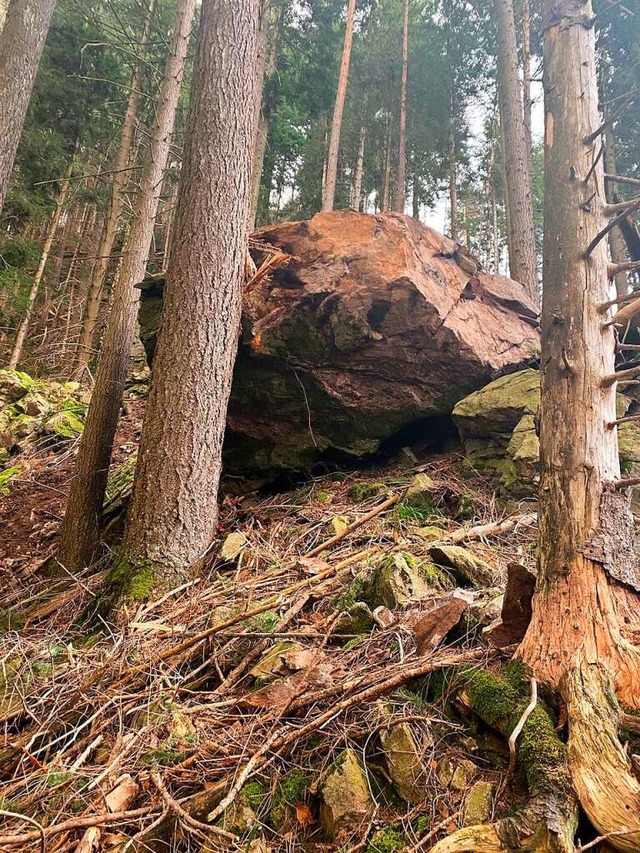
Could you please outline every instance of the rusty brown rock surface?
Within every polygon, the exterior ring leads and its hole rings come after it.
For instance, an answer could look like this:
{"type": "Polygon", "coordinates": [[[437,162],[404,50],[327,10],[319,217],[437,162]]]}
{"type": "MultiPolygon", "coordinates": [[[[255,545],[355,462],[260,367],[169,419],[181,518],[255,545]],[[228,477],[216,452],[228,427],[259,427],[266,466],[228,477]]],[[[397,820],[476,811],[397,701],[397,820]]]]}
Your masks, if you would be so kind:
{"type": "MultiPolygon", "coordinates": [[[[429,416],[449,415],[456,402],[501,374],[520,369],[538,358],[539,346],[535,307],[517,282],[475,269],[452,241],[411,218],[398,214],[367,215],[349,211],[316,214],[310,221],[285,223],[260,229],[253,237],[291,255],[291,261],[245,294],[242,334],[229,412],[226,461],[228,473],[249,473],[305,468],[330,453],[356,457],[375,452],[383,441],[404,427],[429,416]]],[[[156,279],[145,290],[140,322],[147,351],[152,353],[159,319],[161,287],[156,279]]]]}

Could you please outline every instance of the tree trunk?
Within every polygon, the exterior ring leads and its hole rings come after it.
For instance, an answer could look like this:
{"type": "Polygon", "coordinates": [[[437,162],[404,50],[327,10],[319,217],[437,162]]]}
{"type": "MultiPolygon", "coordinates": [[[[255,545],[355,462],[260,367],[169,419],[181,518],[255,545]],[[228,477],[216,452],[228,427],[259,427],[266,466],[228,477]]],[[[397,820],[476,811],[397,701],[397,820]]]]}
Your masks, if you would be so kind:
{"type": "Polygon", "coordinates": [[[382,193],[381,208],[382,213],[388,211],[390,207],[391,189],[391,131],[388,125],[386,137],[386,145],[384,165],[382,193]]]}
{"type": "Polygon", "coordinates": [[[265,60],[263,69],[259,69],[259,76],[261,83],[259,87],[259,112],[255,147],[252,165],[251,190],[251,204],[249,224],[251,231],[255,228],[260,196],[263,169],[269,131],[270,111],[264,100],[264,89],[266,83],[276,71],[281,22],[284,8],[284,4],[272,4],[271,0],[264,0],[262,13],[263,19],[262,37],[264,41],[265,60]],[[269,35],[271,39],[269,44],[269,35]]]}
{"type": "Polygon", "coordinates": [[[0,34],[0,139],[0,213],[3,207],[12,169],[41,55],[57,0],[12,0],[0,34]]]}
{"type": "Polygon", "coordinates": [[[505,142],[505,190],[508,197],[509,217],[508,245],[511,277],[520,282],[534,302],[538,303],[539,299],[530,161],[531,156],[527,147],[521,89],[519,77],[515,24],[512,0],[496,0],[495,10],[498,40],[498,77],[500,108],[505,142]]]}
{"type": "Polygon", "coordinates": [[[9,0],[0,0],[0,32],[2,31],[6,17],[8,6],[9,0]]]}
{"type": "Polygon", "coordinates": [[[75,152],[74,150],[65,178],[62,182],[56,204],[56,208],[50,223],[37,270],[35,274],[28,298],[27,305],[24,316],[19,326],[10,359],[9,364],[9,369],[15,369],[20,360],[29,324],[51,249],[57,233],[61,217],[64,210],[69,192],[71,175],[73,171],[75,152]]]}
{"type": "Polygon", "coordinates": [[[76,366],[76,377],[81,379],[91,359],[96,326],[101,303],[106,276],[116,236],[123,203],[123,195],[129,176],[128,168],[131,162],[131,154],[142,81],[143,62],[150,36],[157,0],[150,0],[139,50],[139,58],[132,75],[128,103],[123,122],[119,146],[115,161],[109,201],[105,215],[103,228],[90,279],[86,304],[83,316],[76,366]]]}
{"type": "Polygon", "coordinates": [[[323,211],[333,211],[336,189],[341,129],[348,82],[355,16],[356,0],[349,0],[348,4],[345,36],[335,104],[328,151],[326,177],[324,188],[322,207],[323,211]]]}
{"type": "Polygon", "coordinates": [[[401,213],[405,211],[406,192],[405,188],[406,178],[406,141],[407,107],[408,59],[408,52],[409,0],[404,0],[403,9],[402,65],[401,80],[400,114],[399,131],[398,164],[395,200],[395,210],[401,213]]]}
{"type": "Polygon", "coordinates": [[[571,766],[578,795],[588,816],[602,834],[628,828],[632,834],[610,839],[610,845],[620,850],[639,850],[640,784],[630,775],[627,758],[616,736],[617,716],[611,705],[609,678],[620,702],[634,709],[640,707],[639,657],[631,635],[639,605],[637,580],[626,586],[622,558],[626,546],[635,558],[633,523],[625,490],[615,491],[612,485],[620,476],[616,428],[608,428],[616,416],[616,385],[603,377],[614,373],[614,329],[604,325],[599,305],[608,300],[607,253],[603,238],[586,258],[585,251],[603,227],[604,179],[600,161],[585,185],[585,178],[600,146],[584,144],[599,123],[591,2],[545,0],[546,26],[544,44],[545,92],[545,186],[549,202],[545,208],[542,374],[539,576],[531,625],[518,652],[539,678],[563,689],[569,712],[571,766]],[[599,554],[593,538],[600,532],[605,551],[608,540],[614,543],[608,557],[599,554]]]}
{"type": "Polygon", "coordinates": [[[358,152],[354,174],[354,178],[351,203],[352,208],[358,211],[360,210],[364,173],[364,160],[366,136],[366,129],[363,125],[360,130],[359,145],[358,152]]]}
{"type": "Polygon", "coordinates": [[[250,192],[250,169],[255,133],[255,111],[245,107],[254,103],[257,81],[255,58],[259,24],[259,0],[203,0],[200,36],[195,60],[194,81],[174,242],[164,292],[162,326],[156,349],[151,390],[146,411],[137,470],[125,536],[123,574],[131,569],[140,583],[134,585],[142,596],[154,585],[170,585],[186,575],[206,553],[216,532],[218,489],[228,401],[239,333],[250,192]]]}
{"type": "Polygon", "coordinates": [[[530,0],[522,0],[522,34],[523,56],[523,82],[522,86],[523,98],[523,113],[525,142],[529,158],[529,168],[530,176],[533,176],[532,139],[532,110],[531,87],[531,17],[530,0]]]}
{"type": "MultiPolygon", "coordinates": [[[[596,147],[584,141],[599,125],[593,16],[590,0],[544,0],[545,173],[544,278],[542,317],[539,525],[539,570],[531,623],[518,652],[536,678],[560,690],[566,703],[569,729],[568,760],[572,781],[584,812],[613,849],[630,852],[640,850],[640,784],[630,771],[629,758],[617,737],[619,710],[615,697],[632,709],[640,707],[639,649],[631,642],[637,623],[639,585],[633,520],[624,488],[614,488],[620,474],[616,429],[609,426],[616,416],[615,383],[609,379],[614,370],[615,335],[600,307],[608,298],[607,253],[603,235],[604,178],[596,147]]],[[[487,832],[474,847],[465,847],[464,830],[436,846],[435,852],[520,850],[575,851],[557,819],[557,803],[551,803],[546,819],[553,836],[542,846],[539,835],[514,839],[487,832]]]]}
{"type": "Polygon", "coordinates": [[[457,242],[459,239],[458,220],[457,172],[455,131],[453,119],[453,115],[451,115],[448,139],[449,179],[450,224],[450,234],[452,239],[457,242]]]}
{"type": "Polygon", "coordinates": [[[112,304],[97,370],[96,380],[78,453],[76,474],[72,482],[61,534],[59,560],[68,568],[75,569],[85,565],[90,561],[99,539],[99,524],[111,455],[136,328],[139,294],[135,286],[143,278],[152,241],[155,222],[181,88],[196,4],[196,0],[179,0],[170,51],[161,88],[154,125],[142,172],[135,210],[125,242],[121,261],[114,280],[112,304]]]}

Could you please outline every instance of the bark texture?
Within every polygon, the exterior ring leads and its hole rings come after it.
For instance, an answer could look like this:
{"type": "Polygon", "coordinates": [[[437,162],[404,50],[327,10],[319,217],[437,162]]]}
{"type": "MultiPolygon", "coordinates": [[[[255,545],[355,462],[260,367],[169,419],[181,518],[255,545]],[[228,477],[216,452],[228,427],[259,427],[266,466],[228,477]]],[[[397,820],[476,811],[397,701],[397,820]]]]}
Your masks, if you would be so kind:
{"type": "Polygon", "coordinates": [[[354,173],[354,178],[352,190],[351,206],[354,210],[359,211],[361,206],[362,191],[364,175],[364,160],[366,137],[366,127],[361,127],[360,131],[358,153],[354,173]]]}
{"type": "Polygon", "coordinates": [[[255,132],[255,110],[245,108],[255,102],[257,84],[256,59],[260,0],[204,0],[185,153],[184,176],[179,198],[175,240],[167,276],[164,310],[124,545],[125,560],[160,586],[184,576],[206,552],[215,534],[222,445],[233,366],[237,349],[242,302],[242,287],[250,196],[250,171],[255,132]]]}
{"type": "Polygon", "coordinates": [[[337,181],[338,161],[343,115],[347,89],[354,29],[356,0],[349,0],[348,5],[345,38],[344,42],[335,104],[328,150],[326,177],[324,185],[322,211],[331,211],[334,205],[337,181]]]}
{"type": "Polygon", "coordinates": [[[57,0],[12,0],[4,25],[0,28],[0,212],[2,210],[15,158],[41,55],[57,0]]]}
{"type": "Polygon", "coordinates": [[[511,277],[520,282],[535,301],[539,302],[530,161],[531,156],[527,146],[522,94],[519,76],[515,22],[512,0],[496,0],[494,8],[498,35],[498,81],[500,108],[505,144],[505,186],[509,209],[508,228],[508,240],[511,277]]]}
{"type": "Polygon", "coordinates": [[[624,589],[582,551],[601,527],[605,529],[609,519],[600,517],[601,498],[608,484],[620,477],[616,430],[607,429],[607,423],[615,420],[615,386],[603,387],[602,378],[614,372],[614,330],[605,326],[598,306],[608,300],[607,251],[603,239],[587,259],[583,252],[605,223],[603,167],[598,163],[587,185],[584,181],[598,149],[582,142],[599,124],[593,31],[588,25],[591,4],[566,1],[548,5],[544,51],[545,75],[545,185],[553,190],[553,202],[545,209],[544,294],[542,310],[542,362],[540,528],[540,577],[531,627],[519,651],[543,679],[557,686],[580,652],[588,662],[608,661],[616,673],[616,687],[627,704],[640,705],[636,685],[638,659],[625,637],[624,609],[627,603],[624,589]]]}
{"type": "Polygon", "coordinates": [[[407,109],[408,61],[409,38],[408,34],[409,24],[409,0],[404,0],[403,9],[403,21],[401,87],[398,157],[398,165],[395,202],[394,208],[397,212],[404,213],[406,194],[405,186],[406,180],[406,143],[407,109]]]}
{"type": "Polygon", "coordinates": [[[131,155],[142,80],[143,64],[142,59],[145,55],[150,36],[157,0],[150,0],[139,50],[140,60],[136,63],[131,80],[130,91],[117,154],[113,167],[114,171],[109,200],[95,261],[92,267],[80,336],[76,367],[77,375],[79,379],[86,369],[93,353],[93,342],[107,273],[116,236],[123,203],[123,194],[129,178],[128,168],[131,162],[131,155]]]}
{"type": "Polygon", "coordinates": [[[96,376],[96,381],[79,449],[75,476],[72,482],[61,534],[59,560],[68,568],[78,568],[90,561],[99,539],[99,524],[111,455],[136,328],[139,294],[135,286],[143,278],[150,249],[184,70],[196,4],[196,0],[179,0],[171,47],[162,85],[153,129],[141,176],[137,203],[113,285],[113,299],[96,376]]]}

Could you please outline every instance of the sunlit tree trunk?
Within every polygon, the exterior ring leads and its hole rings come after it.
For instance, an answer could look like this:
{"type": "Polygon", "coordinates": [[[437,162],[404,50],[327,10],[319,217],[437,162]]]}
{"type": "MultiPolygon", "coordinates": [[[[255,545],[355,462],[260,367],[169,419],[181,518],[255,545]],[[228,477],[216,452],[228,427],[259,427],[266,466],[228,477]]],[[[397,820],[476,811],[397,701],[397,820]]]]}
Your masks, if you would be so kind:
{"type": "Polygon", "coordinates": [[[402,67],[401,74],[400,114],[399,131],[398,162],[397,178],[394,210],[404,213],[406,196],[406,148],[407,106],[408,60],[409,38],[408,34],[409,24],[409,0],[404,0],[403,7],[402,67]]]}
{"type": "Polygon", "coordinates": [[[255,57],[259,25],[259,0],[204,0],[185,150],[183,182],[180,189],[176,234],[165,285],[162,324],[154,361],[152,385],[144,421],[140,452],[125,535],[123,567],[152,578],[154,585],[167,586],[186,576],[206,553],[216,532],[217,498],[227,407],[240,327],[243,277],[251,191],[250,170],[254,142],[256,113],[245,105],[254,103],[257,81],[255,57]]]}
{"type": "Polygon", "coordinates": [[[391,164],[392,154],[391,129],[388,125],[386,137],[385,153],[381,202],[381,211],[384,212],[390,210],[391,188],[391,164]]]}
{"type": "Polygon", "coordinates": [[[526,135],[521,87],[520,83],[514,14],[512,0],[496,0],[494,7],[497,29],[499,102],[505,145],[505,190],[508,197],[509,219],[508,246],[511,277],[520,282],[534,302],[539,302],[532,186],[531,177],[531,157],[526,135]]]}
{"type": "Polygon", "coordinates": [[[448,137],[449,182],[450,227],[450,235],[453,240],[459,241],[458,210],[457,172],[456,149],[456,142],[453,115],[450,116],[450,125],[448,137]]]}
{"type": "Polygon", "coordinates": [[[530,174],[533,174],[532,149],[532,107],[531,84],[531,17],[530,0],[522,0],[522,38],[523,60],[523,81],[522,85],[523,99],[523,110],[525,141],[530,160],[530,174]]]}
{"type": "Polygon", "coordinates": [[[63,212],[65,208],[70,188],[70,179],[73,171],[74,157],[72,157],[65,178],[62,182],[56,204],[56,209],[51,219],[48,232],[42,250],[40,261],[31,286],[24,316],[19,326],[9,362],[9,368],[15,368],[21,359],[23,348],[30,321],[52,246],[56,237],[63,212]]]}
{"type": "Polygon", "coordinates": [[[112,303],[97,369],[96,380],[78,453],[75,476],[72,482],[61,534],[59,560],[68,568],[77,568],[89,563],[99,540],[99,524],[111,456],[136,328],[139,292],[134,286],[143,279],[150,249],[183,77],[191,30],[195,12],[196,0],[179,0],[170,51],[161,88],[154,125],[140,180],[136,206],[123,249],[122,258],[114,279],[112,303]]]}
{"type": "Polygon", "coordinates": [[[349,73],[355,17],[356,0],[348,0],[346,28],[335,104],[327,158],[326,179],[324,185],[322,211],[331,211],[334,205],[336,189],[340,140],[349,73]]]}
{"type": "Polygon", "coordinates": [[[100,241],[91,273],[87,299],[84,311],[77,357],[76,370],[78,378],[82,376],[92,356],[96,326],[102,298],[105,281],[116,236],[123,203],[123,194],[129,178],[128,167],[132,161],[131,154],[142,81],[143,61],[149,40],[158,0],[150,0],[139,50],[140,60],[136,63],[131,80],[128,101],[115,162],[108,206],[106,212],[100,241]]]}
{"type": "Polygon", "coordinates": [[[364,173],[364,160],[366,136],[366,129],[363,125],[360,130],[358,151],[354,173],[354,178],[353,182],[351,204],[352,208],[359,211],[361,206],[361,202],[364,173]]]}
{"type": "Polygon", "coordinates": [[[0,33],[0,213],[3,207],[12,169],[41,55],[57,0],[12,0],[0,33]]]}

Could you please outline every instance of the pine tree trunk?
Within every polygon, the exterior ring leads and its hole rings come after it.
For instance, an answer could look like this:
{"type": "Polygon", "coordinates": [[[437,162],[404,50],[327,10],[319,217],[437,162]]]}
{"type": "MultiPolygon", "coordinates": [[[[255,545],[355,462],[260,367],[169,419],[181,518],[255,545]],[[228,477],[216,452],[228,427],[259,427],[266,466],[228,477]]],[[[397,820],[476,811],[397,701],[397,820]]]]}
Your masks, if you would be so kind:
{"type": "Polygon", "coordinates": [[[457,242],[459,239],[458,214],[457,172],[455,131],[453,120],[453,115],[450,116],[450,125],[448,137],[449,180],[450,225],[450,234],[452,239],[457,242]]]}
{"type": "Polygon", "coordinates": [[[123,195],[129,176],[128,168],[131,162],[131,154],[142,81],[143,61],[149,40],[158,0],[150,0],[139,50],[141,59],[137,62],[132,75],[126,112],[124,117],[118,151],[116,156],[108,206],[106,212],[100,241],[91,274],[86,305],[84,311],[76,364],[76,374],[78,379],[84,374],[93,353],[93,345],[98,316],[102,300],[105,281],[116,236],[123,203],[123,195]]]}
{"type": "Polygon", "coordinates": [[[532,141],[532,110],[531,87],[531,17],[530,0],[522,0],[522,36],[523,58],[523,81],[522,85],[523,99],[523,110],[525,143],[529,157],[530,175],[533,176],[532,141]]]}
{"type": "Polygon", "coordinates": [[[62,182],[56,204],[56,208],[50,223],[49,228],[42,251],[39,264],[31,286],[24,316],[19,326],[9,362],[9,369],[15,369],[21,358],[24,344],[32,314],[51,249],[57,234],[60,221],[68,197],[70,186],[70,179],[73,171],[74,157],[72,157],[65,178],[62,182]]]}
{"type": "Polygon", "coordinates": [[[391,189],[391,132],[390,127],[387,128],[385,154],[383,177],[381,208],[382,213],[388,211],[390,207],[391,189]]]}
{"type": "Polygon", "coordinates": [[[9,0],[0,0],[0,32],[2,31],[6,17],[8,6],[9,0]]]}
{"type": "Polygon", "coordinates": [[[405,209],[406,193],[405,185],[406,181],[406,142],[407,108],[408,60],[408,52],[409,0],[404,0],[403,9],[402,65],[401,80],[400,114],[399,131],[398,162],[395,202],[394,209],[403,214],[405,209]]]}
{"type": "Polygon", "coordinates": [[[0,35],[0,213],[3,207],[15,157],[41,56],[57,0],[12,0],[0,35]]]}
{"type": "Polygon", "coordinates": [[[352,208],[359,211],[361,206],[361,201],[364,173],[364,160],[366,136],[366,129],[363,125],[360,130],[358,153],[354,173],[354,178],[351,203],[352,208]]]}
{"type": "Polygon", "coordinates": [[[181,90],[190,34],[195,13],[196,0],[179,0],[170,51],[161,88],[154,125],[140,180],[136,206],[123,249],[122,258],[114,279],[112,303],[99,361],[95,384],[79,449],[75,476],[72,482],[61,534],[59,559],[68,569],[77,569],[90,561],[99,539],[99,525],[112,450],[136,329],[139,292],[134,286],[143,279],[151,245],[178,102],[181,90]]]}
{"type": "Polygon", "coordinates": [[[498,77],[500,108],[505,144],[505,184],[509,210],[509,227],[508,240],[511,277],[520,282],[534,302],[538,303],[539,299],[530,161],[530,154],[527,146],[519,74],[514,14],[512,0],[497,0],[494,6],[496,19],[498,40],[498,77]]]}
{"type": "Polygon", "coordinates": [[[330,211],[334,208],[337,179],[339,149],[343,115],[347,89],[352,46],[355,16],[356,0],[348,0],[346,28],[337,92],[333,116],[327,159],[326,179],[324,185],[322,211],[330,211]]]}
{"type": "Polygon", "coordinates": [[[170,585],[186,575],[206,553],[216,532],[217,500],[226,413],[239,334],[250,193],[250,170],[255,132],[255,111],[246,109],[254,100],[257,84],[255,57],[259,25],[259,0],[203,0],[200,37],[197,50],[175,239],[165,286],[162,324],[154,361],[152,386],[146,411],[139,458],[124,542],[125,564],[156,585],[170,585]]]}
{"type": "Polygon", "coordinates": [[[259,112],[251,179],[252,187],[249,226],[252,231],[255,227],[259,204],[263,170],[269,132],[270,112],[268,106],[264,101],[264,92],[265,84],[276,71],[281,22],[284,9],[284,4],[272,4],[271,0],[264,0],[262,38],[264,42],[265,60],[263,69],[259,69],[259,76],[261,83],[259,97],[259,112]]]}

